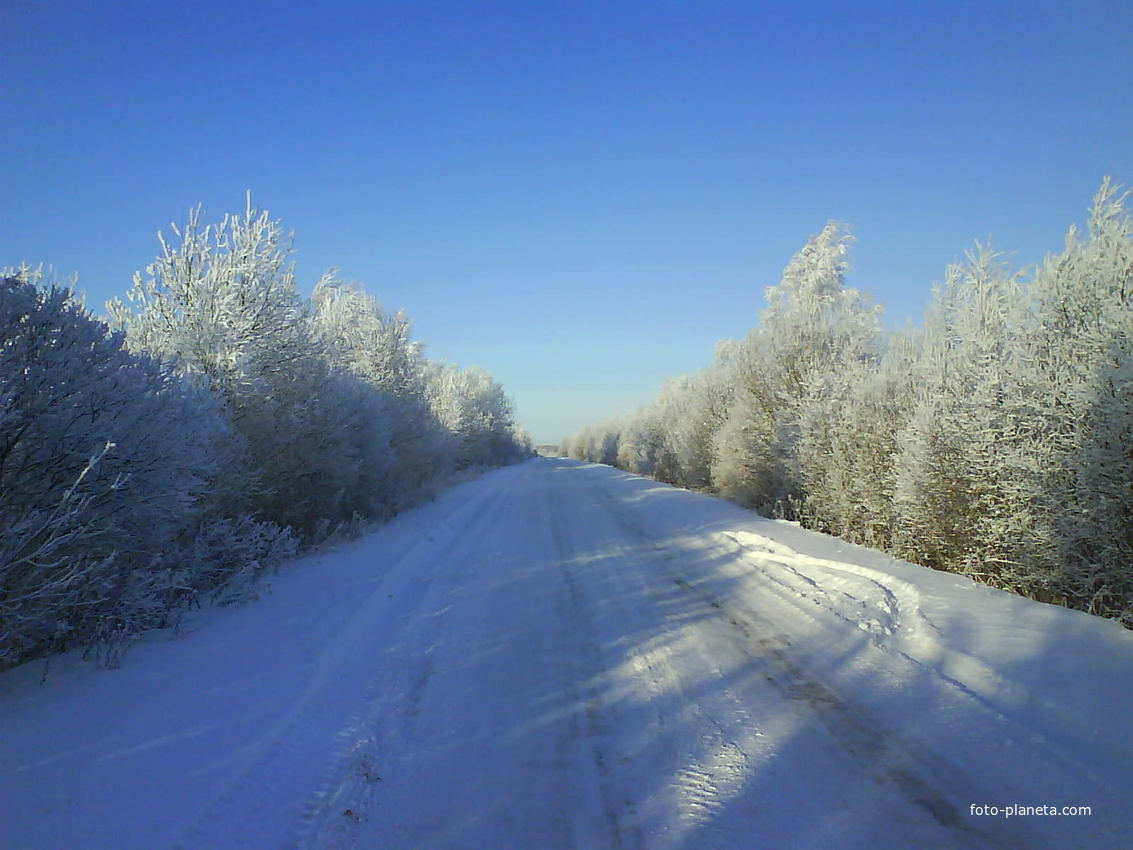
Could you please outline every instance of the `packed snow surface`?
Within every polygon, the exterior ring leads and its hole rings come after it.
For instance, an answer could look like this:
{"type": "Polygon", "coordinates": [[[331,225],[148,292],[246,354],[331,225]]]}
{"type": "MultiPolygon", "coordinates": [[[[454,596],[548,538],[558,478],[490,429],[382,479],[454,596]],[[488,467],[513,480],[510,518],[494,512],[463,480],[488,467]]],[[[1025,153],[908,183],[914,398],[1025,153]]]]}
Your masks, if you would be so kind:
{"type": "Polygon", "coordinates": [[[592,464],[542,459],[484,475],[360,540],[294,563],[260,586],[256,601],[191,612],[177,631],[156,632],[133,647],[117,670],[72,657],[30,663],[0,675],[0,845],[6,848],[632,848],[1133,847],[1133,636],[1112,623],[1019,598],[740,510],[729,504],[592,464]],[[1012,806],[1049,807],[1058,814],[1018,813],[1012,806]],[[1062,814],[1063,807],[1089,807],[1089,814],[1062,814]]]}

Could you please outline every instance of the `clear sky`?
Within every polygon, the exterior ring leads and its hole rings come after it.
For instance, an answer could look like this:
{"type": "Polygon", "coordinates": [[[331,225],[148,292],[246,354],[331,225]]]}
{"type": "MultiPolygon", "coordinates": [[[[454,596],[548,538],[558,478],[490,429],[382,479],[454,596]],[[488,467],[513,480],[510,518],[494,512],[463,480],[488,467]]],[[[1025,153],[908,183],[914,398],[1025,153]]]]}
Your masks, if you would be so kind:
{"type": "Polygon", "coordinates": [[[330,265],[412,319],[429,355],[488,369],[503,383],[536,442],[554,442],[581,426],[647,402],[665,379],[708,365],[715,341],[746,334],[789,258],[830,218],[850,223],[858,237],[850,284],[872,292],[894,324],[920,319],[934,281],[978,239],[988,240],[1022,266],[1058,249],[1106,174],[1133,185],[1133,3],[1114,2],[617,2],[258,2],[117,2],[113,0],[3,0],[0,14],[0,265],[51,263],[63,279],[74,274],[96,313],[157,255],[156,234],[202,203],[209,221],[243,209],[245,193],[295,233],[297,273],[305,294],[330,265]]]}

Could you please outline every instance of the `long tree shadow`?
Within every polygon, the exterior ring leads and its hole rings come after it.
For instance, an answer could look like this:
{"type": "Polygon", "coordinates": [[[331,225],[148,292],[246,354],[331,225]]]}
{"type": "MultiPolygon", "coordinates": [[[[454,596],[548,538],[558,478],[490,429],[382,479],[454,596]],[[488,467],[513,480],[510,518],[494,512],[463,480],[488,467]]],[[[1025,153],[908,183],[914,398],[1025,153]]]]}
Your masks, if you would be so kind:
{"type": "MultiPolygon", "coordinates": [[[[604,534],[572,538],[554,563],[529,564],[513,576],[516,582],[557,573],[573,608],[589,621],[574,639],[590,670],[581,684],[551,692],[512,694],[526,703],[532,720],[502,743],[519,746],[522,736],[566,722],[592,754],[594,781],[607,801],[608,847],[1041,846],[1089,841],[1091,846],[1123,846],[1130,824],[1128,803],[1132,787],[1127,744],[1112,764],[1078,764],[1066,751],[1077,731],[1064,723],[1061,750],[1042,739],[1014,740],[1010,736],[1031,731],[1026,700],[1014,718],[997,693],[979,694],[958,678],[902,656],[897,639],[872,633],[843,618],[802,614],[808,602],[772,596],[742,552],[694,542],[742,526],[773,534],[785,527],[722,503],[612,470],[592,469],[604,484],[586,491],[589,508],[602,508],[614,525],[638,524],[630,543],[612,547],[604,534]],[[1055,804],[1095,804],[1094,820],[974,817],[970,805],[1055,804]],[[605,489],[610,482],[620,488],[614,504],[605,489]],[[998,760],[995,774],[984,769],[998,760]]],[[[1019,648],[1015,672],[1022,681],[1065,656],[1054,630],[1019,648]]],[[[956,615],[940,645],[968,646],[963,617],[956,615]]],[[[556,462],[555,476],[581,472],[576,464],[556,462]]],[[[504,639],[486,651],[507,652],[511,643],[504,639]]]]}

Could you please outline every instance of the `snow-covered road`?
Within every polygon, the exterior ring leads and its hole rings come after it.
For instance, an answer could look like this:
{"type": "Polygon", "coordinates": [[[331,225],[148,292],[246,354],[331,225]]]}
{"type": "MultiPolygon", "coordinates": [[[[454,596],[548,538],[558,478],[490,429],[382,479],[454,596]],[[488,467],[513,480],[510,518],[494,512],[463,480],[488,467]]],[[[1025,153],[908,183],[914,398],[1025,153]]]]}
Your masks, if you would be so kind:
{"type": "Polygon", "coordinates": [[[732,505],[602,467],[557,460],[537,460],[463,484],[369,537],[289,566],[250,605],[194,613],[179,634],[160,633],[134,647],[119,670],[101,671],[74,658],[54,661],[44,684],[42,660],[0,675],[0,846],[7,848],[362,848],[1133,847],[1133,635],[1111,623],[1017,598],[742,511],[732,505]],[[1014,806],[1090,806],[1090,814],[1004,815],[1014,806]],[[973,813],[973,806],[1000,807],[999,815],[973,813]]]}

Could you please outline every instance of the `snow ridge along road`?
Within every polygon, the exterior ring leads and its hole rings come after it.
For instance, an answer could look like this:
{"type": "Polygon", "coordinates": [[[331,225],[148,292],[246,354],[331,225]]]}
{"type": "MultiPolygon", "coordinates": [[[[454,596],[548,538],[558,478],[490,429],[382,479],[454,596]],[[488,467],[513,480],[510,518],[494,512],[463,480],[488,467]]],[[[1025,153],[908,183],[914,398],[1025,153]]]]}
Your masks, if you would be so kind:
{"type": "Polygon", "coordinates": [[[99,671],[73,657],[54,661],[44,684],[42,661],[0,675],[0,842],[5,847],[351,848],[1124,847],[1133,845],[1133,752],[1126,726],[1133,697],[1133,636],[1111,623],[1017,598],[607,467],[541,458],[464,484],[366,538],[289,566],[252,605],[192,615],[179,636],[159,632],[133,649],[120,670],[99,671]],[[1089,816],[980,816],[972,806],[1090,806],[1089,816]]]}

